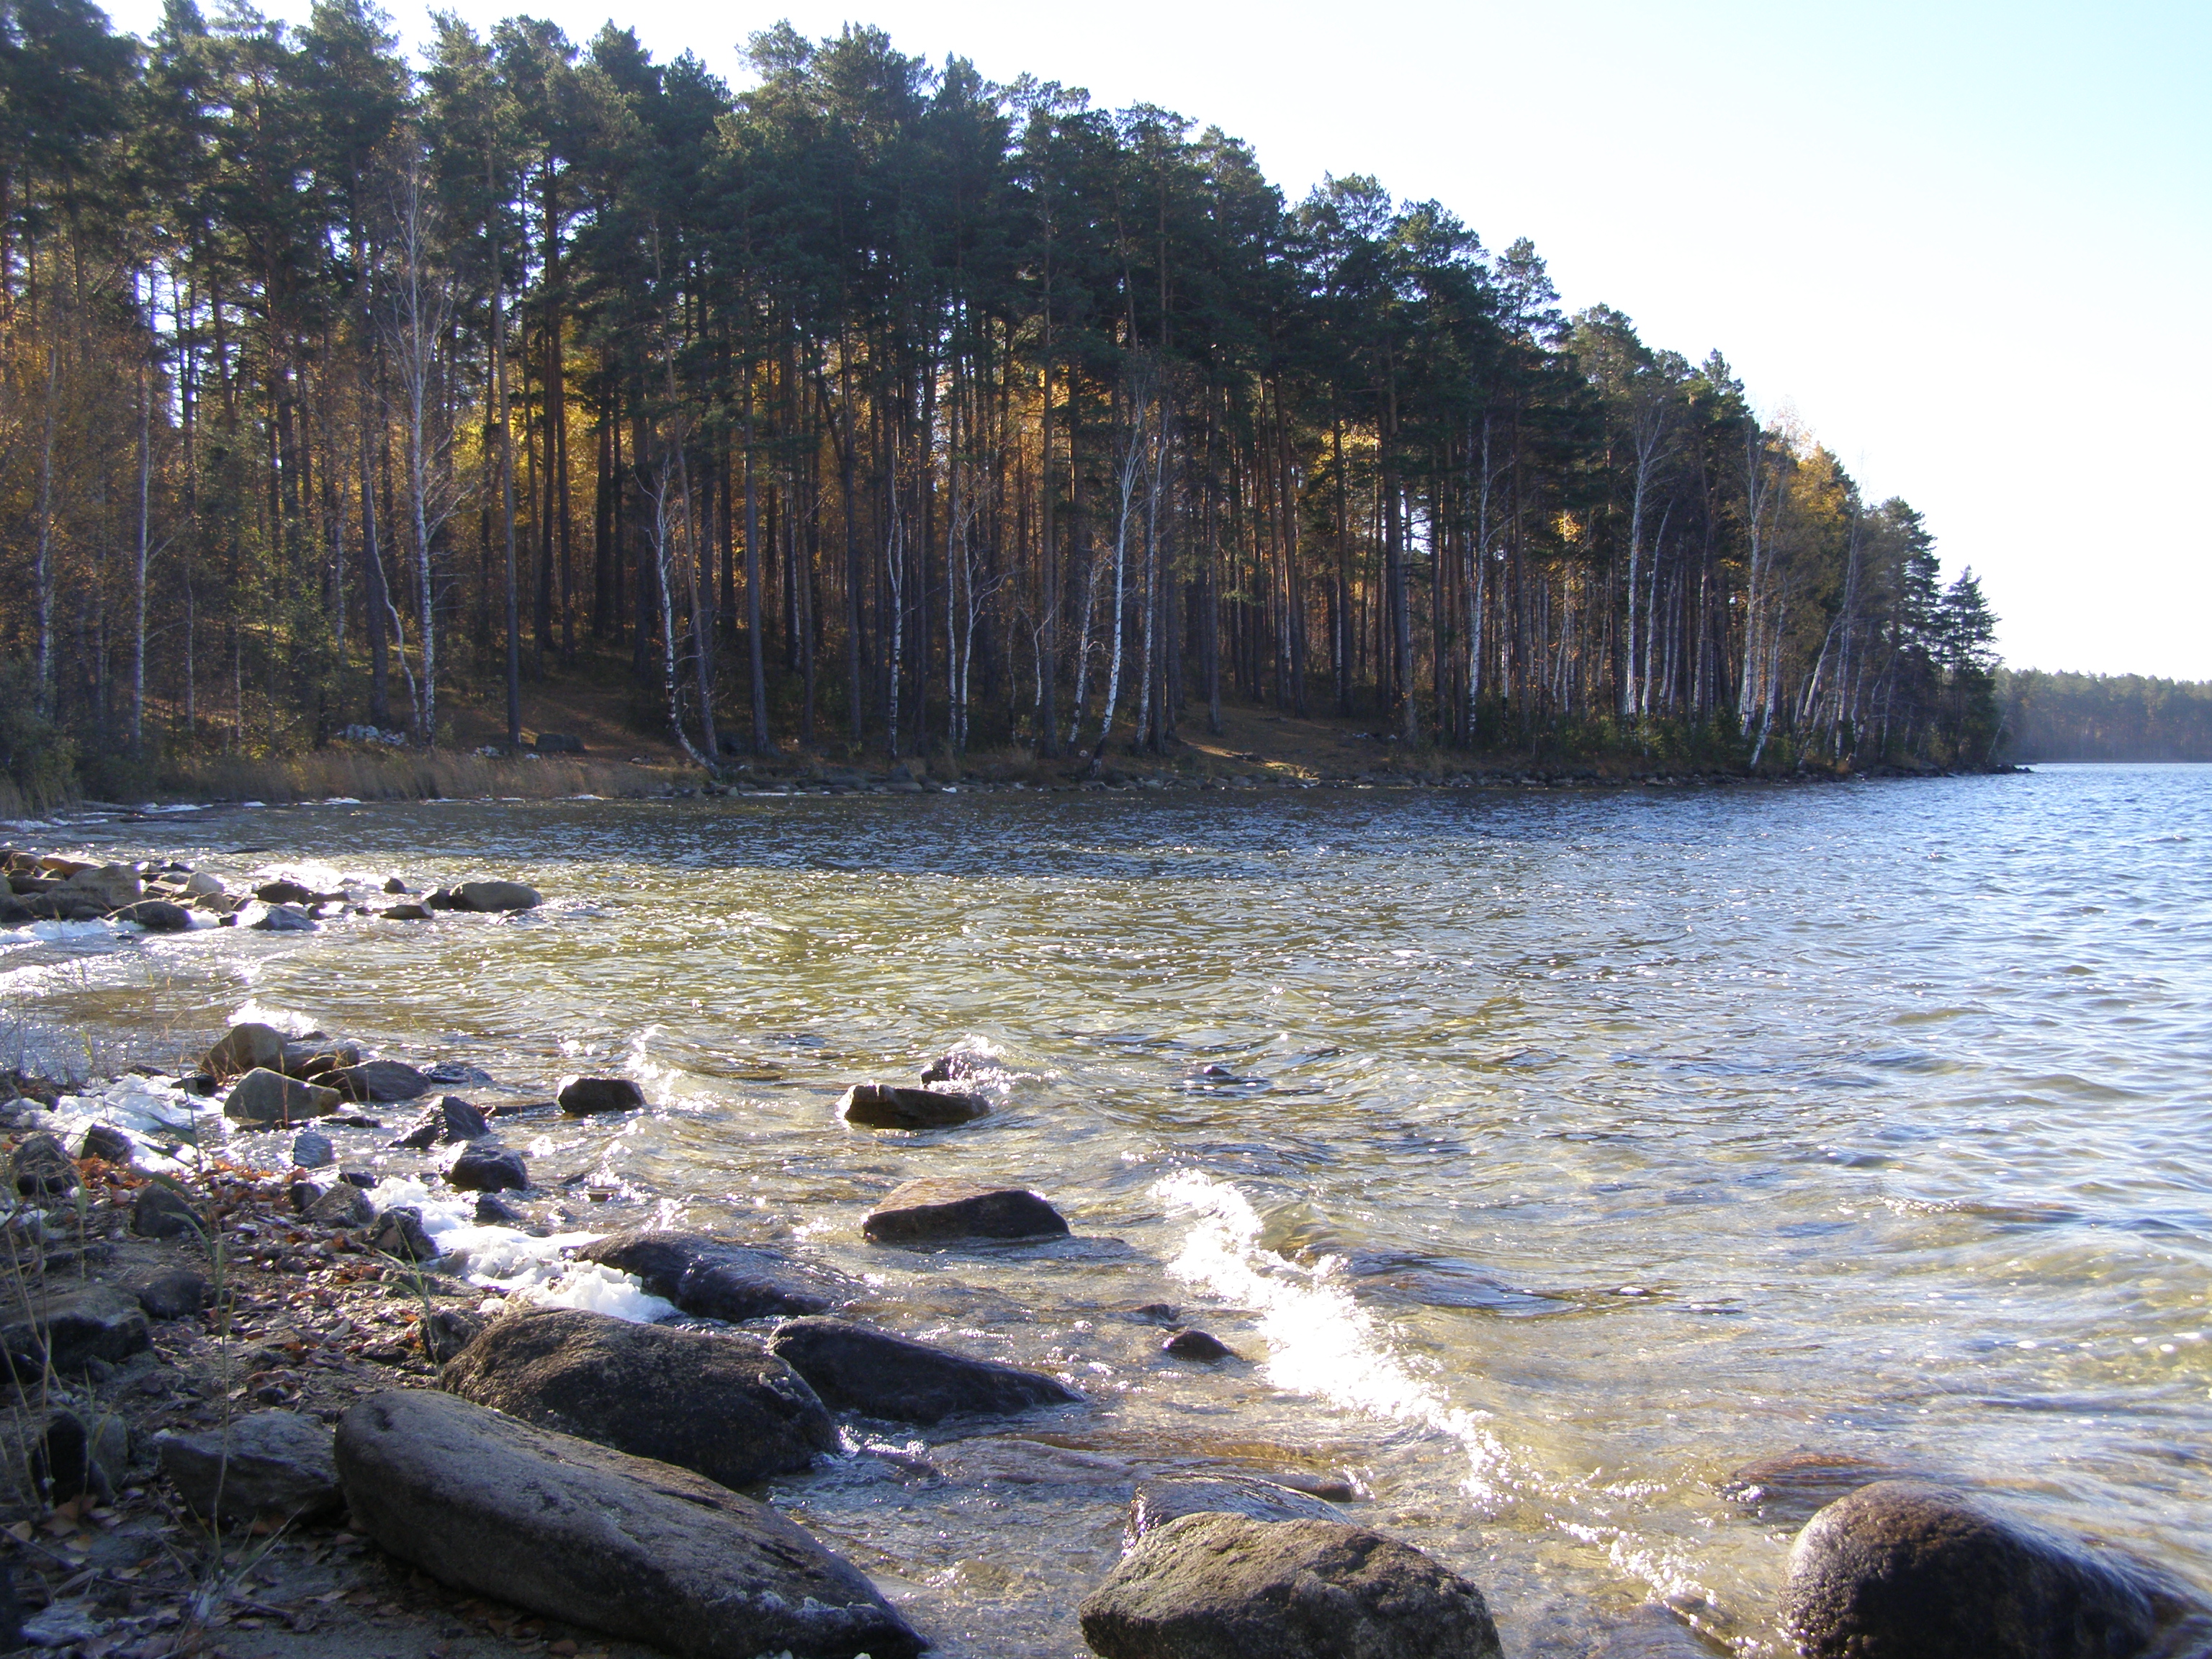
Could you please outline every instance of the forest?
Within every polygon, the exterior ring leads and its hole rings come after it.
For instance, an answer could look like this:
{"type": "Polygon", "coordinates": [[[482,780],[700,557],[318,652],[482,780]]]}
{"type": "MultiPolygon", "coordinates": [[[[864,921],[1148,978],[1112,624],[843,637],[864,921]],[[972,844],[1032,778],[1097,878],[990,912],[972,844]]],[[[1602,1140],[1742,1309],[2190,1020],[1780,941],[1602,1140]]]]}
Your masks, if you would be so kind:
{"type": "Polygon", "coordinates": [[[2004,748],[2021,761],[2212,762],[2212,683],[2178,681],[2137,676],[2109,676],[2002,670],[1996,689],[2005,728],[2004,748]]]}
{"type": "Polygon", "coordinates": [[[688,53],[659,63],[612,22],[586,44],[525,15],[483,34],[440,15],[416,61],[366,0],[323,0],[296,29],[229,0],[213,20],[184,0],[141,42],[82,0],[0,0],[0,732],[7,767],[21,787],[135,788],[198,753],[276,754],[346,743],[452,744],[457,708],[489,709],[518,743],[529,687],[580,676],[707,767],[773,750],[955,757],[993,745],[1094,766],[1109,748],[1166,751],[1235,703],[1352,719],[1411,747],[1698,755],[1754,767],[1987,763],[2000,737],[1990,612],[1970,570],[1944,584],[1929,528],[1903,500],[1868,501],[1833,455],[1788,417],[1760,418],[1726,362],[1658,349],[1607,306],[1566,314],[1533,246],[1488,246],[1444,204],[1400,201],[1376,179],[1334,176],[1293,203],[1239,140],[1157,106],[1102,109],[1070,87],[919,61],[866,27],[814,41],[782,25],[750,37],[741,89],[688,53]]]}

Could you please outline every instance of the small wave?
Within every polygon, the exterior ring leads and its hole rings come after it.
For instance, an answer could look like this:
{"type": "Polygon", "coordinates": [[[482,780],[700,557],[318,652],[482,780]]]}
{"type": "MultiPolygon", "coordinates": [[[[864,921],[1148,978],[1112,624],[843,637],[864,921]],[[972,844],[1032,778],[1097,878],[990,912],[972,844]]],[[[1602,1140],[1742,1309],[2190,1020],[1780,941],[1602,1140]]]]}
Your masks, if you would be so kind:
{"type": "Polygon", "coordinates": [[[232,1025],[255,1023],[269,1025],[293,1037],[301,1037],[316,1028],[316,1023],[310,1016],[277,1004],[263,1002],[257,999],[250,999],[231,1012],[229,1022],[232,1025]]]}

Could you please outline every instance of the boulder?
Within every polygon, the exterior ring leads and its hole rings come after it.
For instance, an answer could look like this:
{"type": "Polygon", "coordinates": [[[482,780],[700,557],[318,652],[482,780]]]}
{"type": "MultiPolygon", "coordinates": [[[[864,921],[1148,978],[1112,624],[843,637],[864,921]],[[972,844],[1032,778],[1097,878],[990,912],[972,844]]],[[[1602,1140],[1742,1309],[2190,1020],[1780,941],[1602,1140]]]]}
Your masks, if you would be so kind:
{"type": "Polygon", "coordinates": [[[52,1133],[39,1131],[25,1138],[15,1151],[10,1162],[10,1175],[15,1191],[33,1200],[46,1200],[64,1197],[80,1184],[76,1168],[60,1140],[52,1133]]]}
{"type": "Polygon", "coordinates": [[[437,1247],[422,1224],[420,1209],[414,1206],[394,1206],[376,1215],[368,1243],[375,1251],[409,1261],[418,1262],[431,1260],[438,1255],[437,1247]]]}
{"type": "Polygon", "coordinates": [[[288,878],[281,878],[258,885],[253,890],[254,896],[270,906],[295,905],[302,906],[315,902],[320,896],[315,890],[288,878]]]}
{"type": "Polygon", "coordinates": [[[423,1069],[425,1076],[434,1083],[446,1086],[481,1086],[492,1085],[495,1080],[487,1071],[464,1061],[446,1060],[437,1062],[423,1069]]]}
{"type": "Polygon", "coordinates": [[[1080,1397],[1046,1375],[956,1353],[831,1316],[807,1316],[784,1322],[770,1334],[768,1349],[807,1381],[827,1405],[878,1418],[927,1425],[957,1414],[1009,1414],[1039,1407],[1079,1403],[1080,1397]]]}
{"type": "Polygon", "coordinates": [[[394,1146],[422,1151],[435,1144],[457,1144],[487,1138],[491,1133],[482,1112],[471,1103],[458,1097],[445,1096],[392,1143],[394,1146]]]}
{"type": "Polygon", "coordinates": [[[1316,1518],[1266,1522],[1227,1512],[1188,1514],[1150,1530],[1079,1607],[1080,1626],[1090,1647],[1104,1659],[1498,1659],[1501,1651],[1494,1625],[1479,1589],[1413,1547],[1363,1528],[1316,1518]]]}
{"type": "Polygon", "coordinates": [[[642,1091],[634,1081],[624,1078],[572,1077],[563,1080],[556,1095],[557,1103],[563,1112],[577,1115],[625,1111],[643,1107],[646,1103],[642,1091]]]}
{"type": "Polygon", "coordinates": [[[199,1235],[204,1230],[202,1220],[189,1201],[174,1189],[155,1181],[140,1188],[134,1198],[131,1226],[133,1233],[143,1237],[163,1239],[199,1235]]]}
{"type": "Polygon", "coordinates": [[[322,1080],[355,1102],[396,1103],[414,1099],[428,1091],[434,1085],[420,1071],[404,1062],[389,1060],[376,1060],[332,1069],[323,1075],[322,1080]]]}
{"type": "Polygon", "coordinates": [[[125,1131],[109,1125],[96,1123],[88,1127],[81,1143],[80,1156],[119,1165],[129,1165],[135,1155],[135,1143],[125,1131]]]}
{"type": "Polygon", "coordinates": [[[289,1154],[294,1169],[311,1170],[329,1167],[336,1163],[337,1156],[335,1146],[329,1136],[308,1130],[295,1136],[289,1154]]]}
{"type": "Polygon", "coordinates": [[[575,1251],[576,1257],[636,1276],[649,1293],[665,1298],[686,1314],[734,1323],[757,1318],[821,1313],[832,1305],[828,1297],[817,1293],[787,1258],[721,1241],[698,1233],[650,1229],[614,1234],[592,1242],[575,1251]]]}
{"type": "Polygon", "coordinates": [[[186,875],[182,881],[180,890],[185,896],[193,898],[216,897],[225,896],[227,890],[224,883],[218,878],[208,872],[196,872],[186,875]]]}
{"type": "Polygon", "coordinates": [[[696,1659],[745,1659],[787,1651],[814,1659],[913,1659],[925,1644],[857,1570],[774,1510],[692,1473],[551,1432],[443,1393],[412,1390],[377,1395],[354,1406],[339,1425],[337,1457],[354,1524],[390,1553],[454,1588],[696,1659]]]}
{"type": "Polygon", "coordinates": [[[210,1286],[202,1274],[187,1268],[179,1267],[163,1272],[137,1288],[136,1293],[141,1307],[149,1319],[166,1322],[197,1316],[207,1306],[210,1286]]]}
{"type": "Polygon", "coordinates": [[[161,1467],[188,1507],[204,1517],[225,1521],[313,1521],[335,1514],[343,1505],[331,1431],[315,1419],[287,1410],[252,1413],[233,1421],[227,1428],[198,1434],[163,1436],[158,1442],[161,1467]]]}
{"type": "Polygon", "coordinates": [[[267,1068],[258,1068],[245,1074],[233,1085],[222,1109],[227,1119],[266,1126],[329,1115],[342,1104],[342,1097],[336,1090],[295,1079],[267,1068]]]}
{"type": "Polygon", "coordinates": [[[388,907],[380,913],[383,919],[404,921],[433,921],[434,913],[421,903],[410,902],[388,907]]]}
{"type": "Polygon", "coordinates": [[[408,895],[413,891],[403,878],[395,875],[387,878],[382,885],[381,890],[387,895],[408,895]]]}
{"type": "Polygon", "coordinates": [[[330,1075],[342,1069],[360,1065],[363,1057],[358,1044],[334,1041],[318,1032],[307,1038],[286,1042],[279,1070],[297,1079],[322,1081],[327,1086],[337,1086],[330,1081],[330,1075]]]}
{"type": "Polygon", "coordinates": [[[491,1193],[482,1193],[477,1198],[473,1214],[474,1222],[479,1225],[519,1225],[527,1219],[526,1214],[491,1193]]]}
{"type": "Polygon", "coordinates": [[[314,1198],[306,1207],[306,1218],[316,1224],[327,1227],[352,1229],[368,1226],[376,1219],[375,1206],[364,1190],[356,1185],[342,1180],[314,1198]]]}
{"type": "Polygon", "coordinates": [[[256,1021],[234,1025],[206,1052],[203,1063],[204,1070],[220,1080],[227,1080],[258,1068],[283,1069],[287,1037],[276,1028],[256,1021]]]}
{"type": "Polygon", "coordinates": [[[454,890],[461,908],[479,913],[514,912],[535,908],[542,902],[541,894],[526,884],[506,880],[478,880],[462,883],[454,890]]]}
{"type": "Polygon", "coordinates": [[[530,1185],[526,1162],[521,1153],[511,1149],[471,1144],[464,1149],[447,1171],[447,1182],[459,1191],[489,1192],[525,1189],[530,1185]]]}
{"type": "Polygon", "coordinates": [[[1226,1513],[1270,1522],[1304,1519],[1337,1523],[1342,1517],[1330,1504],[1312,1495],[1250,1476],[1223,1473],[1157,1476],[1138,1481],[1131,1503],[1126,1535],[1132,1544],[1155,1528],[1191,1513],[1226,1513]]]}
{"type": "Polygon", "coordinates": [[[1195,1362],[1210,1364],[1237,1357],[1227,1346],[1206,1332],[1193,1328],[1185,1328],[1174,1333],[1163,1344],[1162,1352],[1170,1357],[1195,1362]]]}
{"type": "Polygon", "coordinates": [[[578,1309],[547,1309],[517,1311],[496,1320],[446,1367],[441,1383],[449,1392],[538,1425],[689,1469],[732,1488],[806,1468],[817,1454],[836,1450],[836,1428],[814,1391],[783,1362],[746,1337],[646,1325],[578,1309]]]}
{"type": "Polygon", "coordinates": [[[319,930],[319,923],[298,907],[288,904],[268,905],[261,915],[248,925],[252,929],[268,932],[300,933],[319,930]]]}
{"type": "Polygon", "coordinates": [[[143,887],[137,872],[126,864],[110,864],[91,868],[81,868],[67,877],[59,891],[83,898],[107,915],[138,902],[143,896],[143,887]]]}
{"type": "Polygon", "coordinates": [[[1009,1239],[1064,1236],[1069,1231],[1066,1220],[1039,1194],[1024,1189],[988,1188],[958,1179],[925,1178],[905,1182],[891,1193],[864,1219],[863,1237],[874,1243],[916,1243],[974,1238],[1009,1239]]]}
{"type": "Polygon", "coordinates": [[[114,1364],[149,1346],[149,1323],[137,1297],[114,1285],[94,1282],[63,1294],[33,1298],[36,1312],[23,1312],[20,1299],[0,1322],[0,1346],[11,1373],[21,1381],[36,1377],[47,1364],[64,1377],[81,1371],[93,1358],[114,1364]]]}
{"type": "Polygon", "coordinates": [[[2165,1626],[2194,1609],[2186,1594],[2149,1567],[2114,1551],[2094,1553],[1949,1488],[1914,1480],[1882,1480],[1863,1487],[1818,1512],[1798,1536],[1790,1554],[1782,1621],[1805,1659],[2113,1659],[2145,1651],[2165,1626]]]}
{"type": "Polygon", "coordinates": [[[125,905],[112,913],[112,920],[137,924],[149,933],[167,933],[189,931],[191,926],[191,914],[184,907],[167,900],[149,897],[125,905]]]}
{"type": "Polygon", "coordinates": [[[868,1128],[921,1129],[949,1127],[973,1121],[988,1114],[991,1103],[980,1095],[891,1085],[860,1084],[850,1087],[838,1103],[839,1115],[848,1123],[868,1128]]]}
{"type": "Polygon", "coordinates": [[[965,1080],[993,1067],[990,1056],[963,1049],[954,1049],[929,1062],[921,1073],[921,1081],[925,1084],[965,1080]]]}

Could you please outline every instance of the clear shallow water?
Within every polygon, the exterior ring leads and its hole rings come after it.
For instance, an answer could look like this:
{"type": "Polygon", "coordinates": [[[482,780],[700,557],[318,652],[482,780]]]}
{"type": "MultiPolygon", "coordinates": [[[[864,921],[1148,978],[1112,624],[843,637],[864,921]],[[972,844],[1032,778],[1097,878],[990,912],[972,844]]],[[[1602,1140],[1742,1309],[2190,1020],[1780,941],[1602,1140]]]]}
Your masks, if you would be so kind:
{"type": "Polygon", "coordinates": [[[185,857],[227,876],[302,868],[438,880],[514,873],[549,896],[526,917],[343,924],[315,935],[30,941],[0,949],[8,1011],[180,1053],[250,1001],[410,1058],[465,1058],[526,1092],[601,1060],[629,1066],[657,1103],[650,1115],[526,1132],[540,1180],[586,1170],[620,1189],[609,1206],[547,1199],[541,1219],[611,1228],[668,1216],[786,1244],[864,1279],[866,1316],[1066,1376],[1091,1403],[992,1433],[924,1436],[777,1487],[777,1499],[863,1564],[949,1654],[1079,1654],[1072,1607],[1115,1558],[1130,1472],[1188,1462],[1353,1474],[1368,1493],[1353,1516],[1418,1541],[1484,1585],[1515,1653],[1567,1652],[1594,1617],[1661,1595],[1743,1655],[1786,1651],[1771,1623],[1790,1531],[1737,1510],[1716,1488],[1750,1460],[1802,1447],[1966,1478],[2212,1584],[2203,1517],[2212,1405],[2212,769],[2057,769],[2028,776],[1764,791],[1337,793],[326,807],[115,826],[80,847],[185,857]],[[860,1216],[892,1183],[926,1172],[1035,1185],[1074,1224],[1070,1243],[912,1256],[860,1244],[860,1216]],[[1012,1077],[1001,1110],[976,1127],[913,1138],[847,1131],[831,1105],[851,1080],[899,1078],[960,1039],[990,1046],[1012,1077]],[[1170,1301],[1248,1358],[1214,1371],[1164,1359],[1132,1305],[1170,1301]]]}

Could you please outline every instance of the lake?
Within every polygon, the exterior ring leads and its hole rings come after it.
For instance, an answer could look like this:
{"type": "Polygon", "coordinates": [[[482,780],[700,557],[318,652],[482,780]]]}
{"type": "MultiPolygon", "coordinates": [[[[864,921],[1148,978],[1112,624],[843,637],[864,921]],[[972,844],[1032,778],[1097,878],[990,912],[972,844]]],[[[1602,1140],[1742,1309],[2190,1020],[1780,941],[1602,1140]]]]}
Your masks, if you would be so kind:
{"type": "MultiPolygon", "coordinates": [[[[1116,1557],[1130,1473],[1194,1463],[1353,1478],[1352,1517],[1419,1543],[1483,1586],[1513,1654],[1577,1651],[1595,1618],[1658,1597],[1741,1655],[1787,1652],[1772,1620],[1793,1520],[1722,1490],[1741,1466],[1795,1450],[1946,1475],[2212,1582],[2203,1516],[2212,1391],[2212,768],[2050,768],[2027,775],[1722,790],[1308,790],[245,808],[16,834],[20,845],[186,860],[224,876],[519,877],[547,896],[523,916],[348,921],[313,934],[0,935],[6,1012],[81,1034],[100,1052],[175,1062],[242,1011],[320,1026],[404,1059],[468,1060],[500,1080],[486,1098],[540,1098],[563,1073],[617,1067],[646,1085],[649,1113],[525,1130],[544,1225],[597,1231],[674,1219],[782,1246],[863,1280],[859,1316],[1064,1376],[1088,1397],[1082,1409],[869,1443],[773,1489],[776,1501],[868,1571],[947,1655],[1081,1654],[1072,1608],[1116,1557]],[[1071,1240],[915,1255],[863,1245],[860,1217],[896,1182],[926,1173],[1033,1186],[1069,1217],[1071,1240]],[[999,1109],[975,1126],[902,1138],[847,1129],[832,1103],[854,1080],[901,1080],[956,1043],[994,1055],[999,1109]],[[1169,1303],[1243,1356],[1213,1368],[1166,1358],[1136,1307],[1169,1303]]],[[[340,1133],[348,1161],[408,1160],[361,1129],[340,1133]]],[[[282,1163],[268,1135],[240,1154],[282,1163]]]]}

